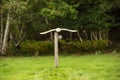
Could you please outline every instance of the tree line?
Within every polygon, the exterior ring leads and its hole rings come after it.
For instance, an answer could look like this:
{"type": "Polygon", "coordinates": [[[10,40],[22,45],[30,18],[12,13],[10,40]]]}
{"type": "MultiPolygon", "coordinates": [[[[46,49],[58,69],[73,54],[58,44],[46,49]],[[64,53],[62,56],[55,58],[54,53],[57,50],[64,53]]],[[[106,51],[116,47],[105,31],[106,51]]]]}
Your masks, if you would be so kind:
{"type": "MultiPolygon", "coordinates": [[[[110,26],[119,26],[120,24],[119,12],[120,10],[120,0],[0,0],[0,49],[1,55],[6,55],[6,52],[7,48],[11,45],[15,47],[15,48],[19,48],[20,45],[23,40],[33,40],[33,39],[37,40],[39,32],[59,27],[67,28],[71,29],[75,29],[79,30],[78,35],[80,42],[82,42],[85,40],[101,40],[106,39],[108,38],[107,34],[110,26]]],[[[50,35],[50,39],[52,40],[53,39],[53,35],[52,33],[48,35],[50,35]]]]}

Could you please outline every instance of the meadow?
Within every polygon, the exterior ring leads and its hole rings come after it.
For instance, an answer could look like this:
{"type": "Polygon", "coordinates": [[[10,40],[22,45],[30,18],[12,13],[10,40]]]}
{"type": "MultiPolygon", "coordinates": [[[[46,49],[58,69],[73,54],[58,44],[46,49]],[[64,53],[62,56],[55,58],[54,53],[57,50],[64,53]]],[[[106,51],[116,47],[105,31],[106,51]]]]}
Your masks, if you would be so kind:
{"type": "Polygon", "coordinates": [[[48,56],[30,57],[0,57],[0,80],[120,80],[120,54],[101,54],[95,55],[91,54],[93,55],[82,55],[76,56],[78,55],[68,56],[59,56],[59,67],[57,68],[54,67],[54,56],[48,56]]]}

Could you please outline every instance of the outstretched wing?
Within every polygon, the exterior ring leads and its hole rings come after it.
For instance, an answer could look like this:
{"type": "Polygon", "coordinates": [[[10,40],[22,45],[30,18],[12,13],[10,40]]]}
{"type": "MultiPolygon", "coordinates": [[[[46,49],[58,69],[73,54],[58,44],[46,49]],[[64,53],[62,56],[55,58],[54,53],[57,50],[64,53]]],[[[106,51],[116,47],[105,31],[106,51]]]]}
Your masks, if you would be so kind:
{"type": "Polygon", "coordinates": [[[62,28],[60,29],[62,30],[72,32],[77,32],[77,30],[73,30],[62,28]]]}
{"type": "Polygon", "coordinates": [[[63,31],[76,32],[77,32],[77,30],[73,30],[62,28],[55,28],[57,29],[52,29],[48,31],[42,32],[39,34],[46,34],[53,31],[59,32],[63,30],[63,31]]]}
{"type": "Polygon", "coordinates": [[[42,34],[46,34],[53,31],[56,31],[56,29],[51,29],[51,30],[39,33],[42,34]]]}

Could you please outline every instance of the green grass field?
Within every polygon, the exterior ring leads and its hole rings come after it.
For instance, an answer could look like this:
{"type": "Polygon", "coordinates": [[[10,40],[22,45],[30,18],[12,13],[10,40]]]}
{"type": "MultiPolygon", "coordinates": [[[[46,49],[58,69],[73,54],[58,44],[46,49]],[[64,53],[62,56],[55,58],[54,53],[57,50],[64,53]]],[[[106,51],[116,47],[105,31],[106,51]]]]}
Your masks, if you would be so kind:
{"type": "Polygon", "coordinates": [[[73,56],[59,56],[59,68],[55,68],[54,65],[54,58],[53,56],[49,56],[31,57],[0,57],[0,80],[120,80],[120,54],[101,54],[99,55],[91,55],[73,56]]]}

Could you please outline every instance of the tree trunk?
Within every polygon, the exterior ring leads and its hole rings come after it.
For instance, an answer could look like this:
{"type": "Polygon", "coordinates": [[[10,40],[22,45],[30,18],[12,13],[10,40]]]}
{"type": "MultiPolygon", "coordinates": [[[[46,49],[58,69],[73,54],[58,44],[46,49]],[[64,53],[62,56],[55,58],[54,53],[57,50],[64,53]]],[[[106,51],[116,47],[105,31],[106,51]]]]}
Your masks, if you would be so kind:
{"type": "Polygon", "coordinates": [[[86,40],[87,38],[88,40],[88,36],[86,31],[84,29],[83,33],[84,32],[86,40]]]}
{"type": "MultiPolygon", "coordinates": [[[[50,29],[49,24],[47,17],[45,17],[45,20],[48,27],[48,31],[50,29]]],[[[50,37],[52,41],[53,39],[53,34],[54,33],[50,32],[50,37]]]]}
{"type": "Polygon", "coordinates": [[[90,32],[90,37],[92,41],[93,39],[92,32],[90,32]]]}
{"type": "Polygon", "coordinates": [[[78,30],[77,34],[79,38],[79,41],[82,42],[83,42],[83,40],[81,36],[80,35],[79,31],[78,30]]]}
{"type": "Polygon", "coordinates": [[[50,37],[53,42],[53,34],[54,33],[50,32],[50,37]]]}
{"type": "Polygon", "coordinates": [[[3,15],[1,13],[1,29],[0,42],[0,52],[1,54],[2,47],[3,35],[3,15]]]}
{"type": "Polygon", "coordinates": [[[12,43],[16,50],[19,50],[20,49],[20,45],[26,35],[26,33],[24,31],[25,25],[23,23],[23,27],[22,25],[21,30],[18,25],[18,23],[16,27],[19,32],[20,33],[14,33],[10,32],[10,38],[12,42],[12,43]]]}
{"type": "Polygon", "coordinates": [[[6,51],[8,38],[9,30],[10,17],[10,12],[9,10],[7,17],[6,26],[4,34],[3,42],[2,47],[1,55],[6,55],[6,51]]]}
{"type": "Polygon", "coordinates": [[[95,32],[92,32],[93,38],[96,40],[98,40],[96,35],[95,32]]]}
{"type": "Polygon", "coordinates": [[[70,32],[70,43],[72,40],[72,32],[70,32]]]}
{"type": "Polygon", "coordinates": [[[98,37],[98,32],[96,31],[93,33],[95,34],[96,40],[100,39],[98,37]]]}
{"type": "Polygon", "coordinates": [[[19,47],[21,43],[26,35],[26,33],[22,31],[24,31],[25,24],[24,23],[20,31],[19,38],[19,39],[16,44],[16,48],[18,45],[19,47]]]}
{"type": "Polygon", "coordinates": [[[99,35],[98,33],[99,36],[99,39],[102,40],[101,31],[99,31],[99,35]]]}

